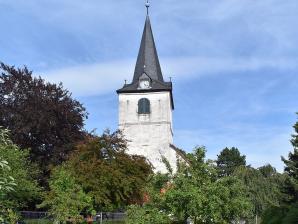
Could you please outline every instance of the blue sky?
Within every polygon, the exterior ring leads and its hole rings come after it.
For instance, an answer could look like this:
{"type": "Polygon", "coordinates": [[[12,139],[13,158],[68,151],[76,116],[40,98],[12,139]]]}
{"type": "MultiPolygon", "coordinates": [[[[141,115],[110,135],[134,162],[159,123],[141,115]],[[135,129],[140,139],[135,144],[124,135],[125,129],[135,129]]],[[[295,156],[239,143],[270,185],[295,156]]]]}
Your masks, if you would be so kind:
{"type": "MultiPolygon", "coordinates": [[[[225,147],[238,147],[247,157],[247,162],[256,167],[269,163],[282,170],[283,164],[280,160],[281,155],[286,156],[292,148],[289,141],[293,132],[292,125],[296,122],[298,78],[298,0],[206,0],[202,1],[194,0],[183,1],[173,0],[151,0],[150,16],[163,73],[165,79],[173,78],[175,106],[174,117],[174,141],[177,146],[189,152],[197,145],[205,145],[208,151],[207,156],[213,159],[225,147]]],[[[37,74],[52,82],[62,82],[85,106],[90,114],[86,124],[88,130],[96,129],[99,134],[106,128],[116,130],[118,118],[118,104],[115,90],[121,87],[126,79],[131,80],[140,42],[145,16],[144,0],[86,0],[82,1],[60,0],[0,0],[0,60],[6,63],[18,66],[26,65],[37,74]]]]}

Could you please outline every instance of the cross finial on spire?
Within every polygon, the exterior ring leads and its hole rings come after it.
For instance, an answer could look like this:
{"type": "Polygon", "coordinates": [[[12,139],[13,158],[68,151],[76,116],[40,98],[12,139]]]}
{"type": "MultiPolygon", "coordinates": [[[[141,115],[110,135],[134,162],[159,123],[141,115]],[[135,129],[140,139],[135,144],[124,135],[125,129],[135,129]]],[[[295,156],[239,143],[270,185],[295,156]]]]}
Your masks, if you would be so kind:
{"type": "Polygon", "coordinates": [[[149,13],[149,9],[150,5],[149,0],[147,0],[145,4],[145,5],[147,9],[147,16],[149,13]]]}

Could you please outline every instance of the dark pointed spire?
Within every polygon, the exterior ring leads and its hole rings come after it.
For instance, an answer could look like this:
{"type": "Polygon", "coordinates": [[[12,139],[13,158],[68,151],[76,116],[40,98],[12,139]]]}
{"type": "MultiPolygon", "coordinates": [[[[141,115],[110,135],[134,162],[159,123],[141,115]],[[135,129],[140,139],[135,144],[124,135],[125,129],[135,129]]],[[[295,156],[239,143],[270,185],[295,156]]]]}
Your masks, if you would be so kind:
{"type": "Polygon", "coordinates": [[[145,73],[153,80],[157,80],[161,82],[163,82],[163,78],[160,65],[156,48],[152,31],[150,20],[148,15],[147,15],[144,28],[143,34],[139,51],[134,74],[133,82],[137,82],[142,74],[145,73]]]}
{"type": "Polygon", "coordinates": [[[163,79],[162,73],[156,48],[153,35],[150,21],[149,16],[149,5],[150,7],[149,1],[146,2],[147,14],[143,34],[136,64],[134,74],[133,81],[129,84],[125,83],[122,88],[117,90],[117,94],[124,93],[128,93],[151,92],[155,92],[166,91],[170,92],[171,96],[171,105],[174,110],[174,105],[172,93],[172,82],[165,82],[163,79]],[[144,73],[151,78],[151,88],[145,89],[139,88],[139,81],[141,76],[144,76],[144,73]]]}

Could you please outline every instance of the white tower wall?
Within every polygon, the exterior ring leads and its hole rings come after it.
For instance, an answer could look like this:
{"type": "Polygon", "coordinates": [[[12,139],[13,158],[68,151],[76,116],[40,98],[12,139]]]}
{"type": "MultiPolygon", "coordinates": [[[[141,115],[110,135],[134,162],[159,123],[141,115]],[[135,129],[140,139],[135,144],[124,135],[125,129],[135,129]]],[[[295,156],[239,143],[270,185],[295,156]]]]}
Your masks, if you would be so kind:
{"type": "Polygon", "coordinates": [[[165,166],[161,159],[163,155],[168,160],[175,172],[177,158],[176,151],[171,148],[169,144],[173,144],[172,110],[170,92],[147,92],[145,93],[119,93],[119,128],[123,133],[128,142],[128,153],[145,156],[150,161],[154,167],[156,172],[166,173],[167,171],[165,166]],[[142,98],[147,98],[150,102],[150,114],[138,114],[138,101],[142,98]]]}

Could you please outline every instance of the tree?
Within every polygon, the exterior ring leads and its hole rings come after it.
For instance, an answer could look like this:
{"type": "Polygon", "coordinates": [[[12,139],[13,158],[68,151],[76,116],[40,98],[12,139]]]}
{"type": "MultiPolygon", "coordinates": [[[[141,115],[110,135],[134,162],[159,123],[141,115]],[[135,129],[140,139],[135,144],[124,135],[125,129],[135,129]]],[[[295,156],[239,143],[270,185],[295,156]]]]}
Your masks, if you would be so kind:
{"type": "MultiPolygon", "coordinates": [[[[7,217],[6,212],[7,214],[7,209],[4,203],[6,197],[9,192],[13,191],[15,186],[16,186],[15,180],[11,175],[11,169],[7,161],[5,160],[0,156],[0,222],[4,222],[7,217]]],[[[3,145],[7,143],[6,134],[4,130],[0,129],[0,150],[5,146],[3,145]]]]}
{"type": "Polygon", "coordinates": [[[286,207],[284,206],[276,207],[272,207],[266,210],[266,211],[263,217],[262,218],[262,224],[297,224],[298,222],[298,203],[295,203],[291,205],[286,207]]]}
{"type": "Polygon", "coordinates": [[[36,201],[40,195],[40,189],[38,186],[37,181],[33,178],[37,175],[37,170],[35,166],[29,162],[29,154],[28,150],[20,150],[16,145],[12,143],[8,136],[8,131],[0,128],[0,156],[1,160],[0,165],[0,210],[4,211],[5,214],[10,214],[14,211],[28,207],[32,201],[36,201]]]}
{"type": "Polygon", "coordinates": [[[87,137],[85,141],[79,144],[67,163],[73,175],[87,194],[91,196],[93,200],[94,208],[99,211],[109,211],[120,208],[132,203],[140,203],[143,201],[144,193],[144,189],[147,183],[148,176],[152,173],[152,168],[151,166],[144,157],[126,154],[126,142],[123,138],[120,132],[110,133],[107,131],[100,136],[95,136],[87,137]]]}
{"type": "Polygon", "coordinates": [[[284,176],[284,181],[280,184],[281,186],[282,197],[281,197],[279,205],[268,208],[264,214],[262,223],[267,224],[291,224],[298,223],[298,122],[296,122],[294,126],[295,133],[292,137],[291,142],[295,151],[290,152],[287,159],[283,157],[280,159],[285,163],[284,176]]]}
{"type": "Polygon", "coordinates": [[[40,77],[36,78],[27,67],[21,68],[17,68],[0,63],[0,125],[10,130],[13,142],[23,149],[30,149],[30,157],[32,161],[38,162],[44,172],[48,173],[48,166],[51,164],[57,165],[64,161],[71,150],[74,143],[83,139],[84,135],[83,127],[84,121],[87,116],[85,109],[80,103],[72,98],[70,93],[64,89],[61,83],[58,85],[46,82],[40,77]]]}
{"type": "Polygon", "coordinates": [[[267,212],[264,218],[265,220],[269,220],[268,222],[275,223],[271,221],[273,220],[277,223],[288,224],[293,224],[298,222],[298,122],[293,126],[296,134],[292,135],[291,142],[295,151],[289,153],[288,159],[282,157],[282,160],[285,164],[285,169],[284,169],[286,177],[284,182],[282,186],[282,191],[283,195],[281,205],[270,208],[267,212]]]}
{"type": "MultiPolygon", "coordinates": [[[[205,148],[197,148],[194,153],[187,154],[188,164],[179,164],[179,168],[176,174],[158,174],[153,177],[148,190],[150,200],[144,206],[145,211],[147,210],[152,211],[153,207],[161,215],[171,217],[172,221],[179,221],[179,223],[185,223],[188,218],[191,218],[195,224],[200,223],[213,223],[224,224],[239,220],[241,217],[246,216],[250,209],[250,202],[246,199],[243,184],[234,177],[226,177],[218,179],[217,170],[212,161],[205,161],[205,148]],[[162,189],[160,187],[163,180],[162,189]]],[[[154,217],[157,213],[147,213],[154,217]]],[[[136,214],[139,211],[137,207],[136,214]]],[[[128,221],[132,217],[128,217],[128,221]]],[[[143,222],[135,222],[138,224],[143,222]]]]}
{"type": "Polygon", "coordinates": [[[234,171],[237,167],[246,165],[246,162],[245,155],[241,155],[238,149],[234,147],[230,148],[232,149],[227,148],[223,149],[218,156],[216,161],[218,170],[219,170],[219,176],[221,177],[226,176],[230,176],[234,171]]]}
{"type": "Polygon", "coordinates": [[[11,169],[10,166],[9,166],[7,161],[3,160],[0,157],[0,198],[1,202],[3,201],[3,197],[9,192],[14,190],[15,182],[14,178],[12,176],[8,175],[8,172],[12,170],[11,169]]]}
{"type": "Polygon", "coordinates": [[[285,168],[284,170],[287,177],[284,184],[283,189],[284,196],[283,201],[283,207],[285,211],[288,223],[295,223],[298,219],[298,212],[297,214],[298,208],[298,122],[296,122],[294,126],[295,133],[292,137],[291,142],[294,148],[293,152],[290,152],[287,159],[283,157],[282,156],[282,160],[285,164],[285,168]]]}
{"type": "Polygon", "coordinates": [[[3,200],[4,203],[7,208],[20,209],[24,209],[30,207],[34,207],[34,203],[40,199],[41,188],[39,186],[36,180],[38,173],[38,169],[35,165],[30,163],[29,156],[29,150],[21,150],[14,145],[6,147],[0,147],[0,157],[4,158],[8,163],[11,168],[9,172],[13,178],[15,183],[14,190],[7,193],[3,200]]]}
{"type": "Polygon", "coordinates": [[[164,213],[165,212],[159,210],[156,208],[147,206],[143,207],[139,205],[132,205],[128,207],[127,214],[127,219],[126,224],[151,224],[155,223],[162,224],[168,224],[172,223],[170,217],[164,213]]]}
{"type": "Polygon", "coordinates": [[[251,214],[247,218],[252,220],[259,217],[263,216],[265,212],[268,208],[280,205],[280,201],[282,196],[281,191],[281,186],[284,181],[284,175],[279,174],[271,165],[267,165],[257,169],[250,167],[246,167],[242,166],[237,168],[234,172],[233,175],[242,182],[245,187],[245,191],[247,192],[247,197],[253,206],[251,214]]]}
{"type": "Polygon", "coordinates": [[[298,122],[294,125],[294,127],[296,134],[293,135],[292,138],[291,142],[293,146],[294,150],[294,151],[289,153],[288,158],[289,159],[282,157],[282,160],[285,164],[285,168],[284,170],[287,175],[286,183],[285,184],[284,193],[288,196],[286,199],[286,203],[289,204],[293,203],[298,202],[298,122]]]}
{"type": "Polygon", "coordinates": [[[54,218],[54,223],[65,223],[69,222],[74,223],[80,223],[83,219],[81,212],[86,211],[92,213],[92,198],[86,194],[83,190],[81,185],[77,183],[75,179],[72,175],[68,170],[64,164],[60,166],[55,168],[50,179],[49,183],[50,187],[50,192],[45,193],[45,199],[39,207],[43,208],[44,207],[49,208],[49,212],[54,218]]]}
{"type": "Polygon", "coordinates": [[[7,214],[7,209],[4,203],[4,199],[9,192],[13,191],[16,184],[15,185],[15,181],[13,177],[9,175],[9,171],[11,171],[11,169],[9,166],[7,161],[1,159],[1,156],[0,158],[0,221],[1,223],[4,222],[7,217],[6,212],[7,214]]]}
{"type": "Polygon", "coordinates": [[[273,176],[277,174],[277,173],[276,169],[269,164],[268,164],[266,165],[265,165],[261,167],[258,168],[258,169],[262,174],[264,177],[268,178],[273,176]]]}

